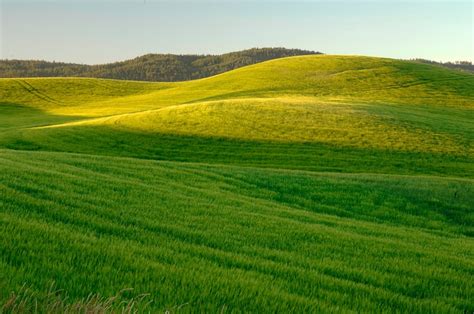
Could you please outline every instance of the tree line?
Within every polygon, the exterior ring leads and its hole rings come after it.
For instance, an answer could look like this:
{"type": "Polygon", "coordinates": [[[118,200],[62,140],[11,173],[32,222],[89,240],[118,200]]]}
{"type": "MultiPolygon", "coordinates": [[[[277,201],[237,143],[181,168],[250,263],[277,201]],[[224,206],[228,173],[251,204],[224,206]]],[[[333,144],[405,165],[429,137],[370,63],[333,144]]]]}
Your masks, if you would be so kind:
{"type": "Polygon", "coordinates": [[[471,72],[474,72],[474,66],[472,62],[468,61],[464,61],[446,62],[438,62],[430,60],[425,59],[421,59],[417,58],[419,59],[412,59],[410,60],[414,61],[427,64],[436,65],[448,68],[453,69],[471,72]]]}
{"type": "Polygon", "coordinates": [[[196,79],[219,74],[230,70],[268,60],[285,57],[314,54],[321,54],[319,52],[295,49],[277,48],[254,48],[246,50],[218,55],[184,55],[162,54],[149,54],[125,61],[96,65],[91,65],[35,60],[0,60],[0,77],[88,77],[148,81],[165,81],[169,82],[196,79]]]}

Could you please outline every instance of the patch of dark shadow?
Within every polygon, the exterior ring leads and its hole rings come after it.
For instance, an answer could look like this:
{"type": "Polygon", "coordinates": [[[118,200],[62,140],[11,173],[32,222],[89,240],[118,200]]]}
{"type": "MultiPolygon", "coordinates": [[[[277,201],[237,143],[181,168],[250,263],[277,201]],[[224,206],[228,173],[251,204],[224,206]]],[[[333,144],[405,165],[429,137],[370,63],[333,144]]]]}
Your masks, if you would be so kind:
{"type": "Polygon", "coordinates": [[[20,104],[7,102],[0,102],[0,131],[46,126],[62,123],[83,120],[85,117],[55,115],[36,108],[34,108],[20,104]]]}
{"type": "Polygon", "coordinates": [[[41,148],[43,147],[31,141],[20,139],[16,139],[12,141],[5,145],[6,148],[16,150],[30,150],[34,151],[43,149],[41,148]]]}

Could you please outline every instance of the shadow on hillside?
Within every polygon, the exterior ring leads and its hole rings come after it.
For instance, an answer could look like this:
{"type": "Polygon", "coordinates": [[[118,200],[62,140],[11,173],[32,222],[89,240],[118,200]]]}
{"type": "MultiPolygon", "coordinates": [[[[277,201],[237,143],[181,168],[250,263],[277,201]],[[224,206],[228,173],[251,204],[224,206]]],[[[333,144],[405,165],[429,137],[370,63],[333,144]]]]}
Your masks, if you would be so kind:
{"type": "Polygon", "coordinates": [[[39,109],[30,107],[15,103],[5,102],[0,102],[0,131],[36,127],[81,120],[85,117],[55,115],[39,109]]]}
{"type": "MultiPolygon", "coordinates": [[[[341,146],[314,142],[297,142],[253,141],[222,138],[186,136],[158,133],[153,134],[114,129],[110,127],[81,125],[57,128],[23,129],[0,133],[0,147],[19,150],[35,150],[80,153],[96,155],[129,157],[146,159],[233,165],[272,168],[318,171],[364,173],[415,174],[467,177],[474,177],[473,169],[470,165],[473,161],[471,156],[423,152],[415,152],[341,146]]],[[[65,117],[55,117],[60,119],[65,117]]]]}

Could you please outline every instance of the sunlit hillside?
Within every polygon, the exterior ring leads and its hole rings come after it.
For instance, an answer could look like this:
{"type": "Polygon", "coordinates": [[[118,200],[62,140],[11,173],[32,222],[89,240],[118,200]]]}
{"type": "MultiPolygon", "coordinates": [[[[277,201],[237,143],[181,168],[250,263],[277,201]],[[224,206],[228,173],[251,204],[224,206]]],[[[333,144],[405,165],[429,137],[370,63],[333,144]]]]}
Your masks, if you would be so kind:
{"type": "Polygon", "coordinates": [[[0,79],[0,301],[11,300],[26,284],[33,296],[25,298],[25,304],[48,304],[48,290],[52,283],[68,295],[66,302],[83,302],[93,292],[109,298],[125,288],[133,288],[132,297],[147,293],[146,306],[151,312],[181,309],[188,312],[352,312],[458,312],[474,310],[472,281],[474,253],[474,75],[413,62],[371,57],[315,55],[279,59],[252,65],[204,79],[175,83],[158,83],[81,78],[60,78],[0,79]]]}

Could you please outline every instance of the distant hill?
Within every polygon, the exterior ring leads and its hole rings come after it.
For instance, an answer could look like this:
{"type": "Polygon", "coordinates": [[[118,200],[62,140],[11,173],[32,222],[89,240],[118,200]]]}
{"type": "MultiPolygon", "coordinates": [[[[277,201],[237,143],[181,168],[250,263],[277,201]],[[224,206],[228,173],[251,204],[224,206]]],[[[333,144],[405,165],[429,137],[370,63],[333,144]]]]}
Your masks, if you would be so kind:
{"type": "Polygon", "coordinates": [[[101,65],[91,65],[33,60],[0,60],[0,77],[6,78],[19,77],[82,77],[105,78],[129,80],[173,82],[202,78],[218,74],[241,67],[272,59],[293,56],[316,54],[322,54],[319,52],[296,49],[276,48],[254,48],[246,50],[218,55],[184,55],[162,54],[149,54],[129,60],[101,65]]]}
{"type": "Polygon", "coordinates": [[[445,62],[438,62],[430,60],[424,59],[412,59],[412,61],[415,61],[421,63],[435,65],[444,67],[452,69],[459,70],[467,72],[473,72],[474,74],[474,65],[469,61],[465,61],[445,62]]]}

